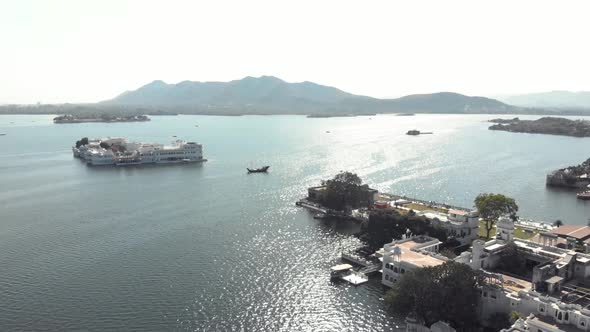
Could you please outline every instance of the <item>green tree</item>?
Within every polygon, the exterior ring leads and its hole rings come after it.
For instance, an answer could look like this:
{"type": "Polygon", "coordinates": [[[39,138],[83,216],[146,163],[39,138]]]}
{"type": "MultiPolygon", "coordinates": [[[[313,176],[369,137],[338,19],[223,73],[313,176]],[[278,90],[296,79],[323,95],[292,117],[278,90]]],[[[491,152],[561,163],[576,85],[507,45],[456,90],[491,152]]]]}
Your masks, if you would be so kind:
{"type": "Polygon", "coordinates": [[[553,224],[555,227],[559,227],[563,226],[563,222],[560,220],[558,219],[554,221],[553,224]]]}
{"type": "Polygon", "coordinates": [[[85,137],[80,140],[76,141],[76,148],[79,148],[80,146],[87,145],[89,143],[89,139],[86,137],[85,137]]]}
{"type": "Polygon", "coordinates": [[[410,233],[414,235],[428,235],[436,238],[445,243],[448,239],[446,230],[439,226],[432,226],[430,222],[426,217],[408,214],[403,215],[394,210],[373,210],[369,215],[369,220],[363,227],[358,235],[360,239],[374,249],[381,248],[385,243],[389,243],[394,239],[401,239],[404,234],[410,233]]]}
{"type": "Polygon", "coordinates": [[[496,332],[507,328],[511,326],[510,320],[508,315],[504,313],[499,312],[495,312],[489,316],[486,322],[487,327],[484,331],[496,332]]]}
{"type": "Polygon", "coordinates": [[[405,273],[402,277],[387,294],[385,299],[395,314],[403,316],[413,315],[429,326],[440,320],[448,322],[458,331],[473,331],[478,324],[477,305],[479,297],[479,288],[484,282],[481,272],[477,270],[473,270],[467,265],[451,261],[438,266],[422,268],[405,273]]]}
{"type": "Polygon", "coordinates": [[[110,146],[109,144],[105,142],[102,142],[99,144],[100,146],[101,147],[108,150],[109,148],[110,150],[110,146]]]}
{"type": "Polygon", "coordinates": [[[513,323],[515,322],[522,317],[524,317],[517,311],[512,311],[510,315],[510,322],[513,323]]]}
{"type": "Polygon", "coordinates": [[[501,194],[484,193],[477,196],[474,202],[476,207],[479,212],[480,216],[485,221],[486,238],[490,239],[490,233],[499,217],[503,215],[509,215],[515,218],[518,207],[514,199],[508,197],[501,194]]]}
{"type": "Polygon", "coordinates": [[[341,172],[332,179],[325,181],[324,184],[326,188],[323,205],[329,208],[337,210],[344,210],[348,207],[356,207],[360,206],[362,198],[361,189],[362,180],[356,174],[349,172],[341,172]]]}
{"type": "Polygon", "coordinates": [[[505,248],[500,254],[500,259],[498,263],[498,269],[514,274],[518,275],[522,275],[526,271],[525,266],[525,260],[523,256],[518,253],[517,246],[513,243],[509,243],[505,248]]]}

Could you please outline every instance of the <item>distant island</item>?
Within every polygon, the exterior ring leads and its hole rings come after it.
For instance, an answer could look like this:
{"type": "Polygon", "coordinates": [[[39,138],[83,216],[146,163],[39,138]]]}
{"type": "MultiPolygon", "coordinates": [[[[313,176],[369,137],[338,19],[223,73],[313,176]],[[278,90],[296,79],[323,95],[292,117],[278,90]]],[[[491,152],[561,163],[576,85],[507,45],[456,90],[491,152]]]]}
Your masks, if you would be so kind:
{"type": "Polygon", "coordinates": [[[521,120],[517,117],[516,117],[512,119],[505,119],[499,118],[488,120],[488,122],[500,124],[507,124],[521,120]]]}
{"type": "Polygon", "coordinates": [[[584,120],[571,120],[563,118],[549,117],[544,117],[537,120],[521,120],[517,118],[511,119],[495,119],[489,121],[496,123],[488,128],[491,130],[498,130],[521,133],[529,133],[544,134],[568,136],[579,137],[590,137],[590,121],[584,120]]]}
{"type": "Polygon", "coordinates": [[[67,114],[56,117],[52,120],[57,124],[68,123],[75,123],[98,122],[141,122],[150,121],[150,118],[145,115],[129,115],[117,116],[109,114],[91,115],[78,114],[78,115],[67,114]]]}
{"type": "Polygon", "coordinates": [[[549,186],[563,187],[574,188],[586,188],[590,183],[590,157],[589,159],[580,164],[581,165],[567,167],[554,171],[546,176],[546,185],[549,186]]]}
{"type": "Polygon", "coordinates": [[[340,114],[336,113],[334,114],[315,114],[307,115],[307,118],[322,118],[341,117],[348,117],[367,116],[373,116],[377,115],[376,113],[360,114],[340,114]]]}

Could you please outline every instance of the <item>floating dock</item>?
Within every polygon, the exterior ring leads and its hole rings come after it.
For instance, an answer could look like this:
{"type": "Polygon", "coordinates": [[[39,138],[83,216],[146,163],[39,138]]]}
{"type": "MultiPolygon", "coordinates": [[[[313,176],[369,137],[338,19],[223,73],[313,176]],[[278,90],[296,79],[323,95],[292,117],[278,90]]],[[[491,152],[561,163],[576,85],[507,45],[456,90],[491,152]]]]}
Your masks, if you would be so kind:
{"type": "Polygon", "coordinates": [[[362,284],[366,282],[369,280],[368,276],[360,272],[354,271],[353,271],[349,274],[341,277],[341,279],[342,279],[356,286],[362,284]]]}

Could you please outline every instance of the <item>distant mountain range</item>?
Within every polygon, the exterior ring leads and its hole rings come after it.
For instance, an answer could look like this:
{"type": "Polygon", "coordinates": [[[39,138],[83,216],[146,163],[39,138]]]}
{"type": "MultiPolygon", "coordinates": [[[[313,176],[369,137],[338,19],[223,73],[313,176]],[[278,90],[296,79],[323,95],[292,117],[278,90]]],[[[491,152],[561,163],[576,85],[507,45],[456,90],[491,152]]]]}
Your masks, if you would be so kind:
{"type": "Polygon", "coordinates": [[[338,89],[309,82],[289,83],[272,76],[263,76],[258,78],[252,77],[226,82],[200,82],[186,81],[176,84],[167,84],[161,81],[154,81],[133,91],[128,91],[114,98],[100,103],[106,105],[172,110],[182,113],[201,114],[291,114],[334,115],[413,112],[440,113],[517,113],[522,109],[495,100],[483,97],[470,97],[455,93],[445,92],[430,94],[411,95],[395,99],[380,99],[351,94],[338,89]]]}
{"type": "Polygon", "coordinates": [[[524,107],[551,108],[570,108],[568,109],[579,108],[590,109],[590,91],[573,92],[569,91],[549,91],[551,92],[536,93],[497,97],[502,101],[509,104],[524,107]]]}
{"type": "MultiPolygon", "coordinates": [[[[149,115],[176,114],[236,115],[253,114],[300,114],[318,116],[366,115],[380,113],[449,113],[472,114],[524,114],[577,115],[590,113],[581,109],[557,109],[553,107],[545,108],[533,103],[513,102],[516,106],[486,97],[473,97],[451,92],[443,92],[428,94],[416,94],[393,99],[381,99],[356,95],[331,87],[309,82],[289,83],[272,76],[248,77],[227,82],[203,82],[185,81],[175,84],[170,84],[157,80],[132,91],[127,91],[112,99],[92,104],[18,105],[8,105],[0,106],[0,114],[31,113],[42,114],[80,114],[98,116],[107,113],[117,116],[145,114],[149,115]]],[[[510,98],[524,97],[515,96],[510,98]]]]}

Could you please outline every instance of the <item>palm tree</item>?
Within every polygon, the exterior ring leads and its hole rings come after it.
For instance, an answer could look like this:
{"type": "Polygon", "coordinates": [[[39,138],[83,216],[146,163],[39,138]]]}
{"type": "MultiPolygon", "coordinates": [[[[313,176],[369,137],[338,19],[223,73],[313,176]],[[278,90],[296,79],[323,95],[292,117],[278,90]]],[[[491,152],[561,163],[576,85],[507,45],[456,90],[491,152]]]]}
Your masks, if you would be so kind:
{"type": "Polygon", "coordinates": [[[558,219],[554,221],[553,224],[555,227],[559,227],[563,226],[563,222],[560,220],[558,219]]]}

